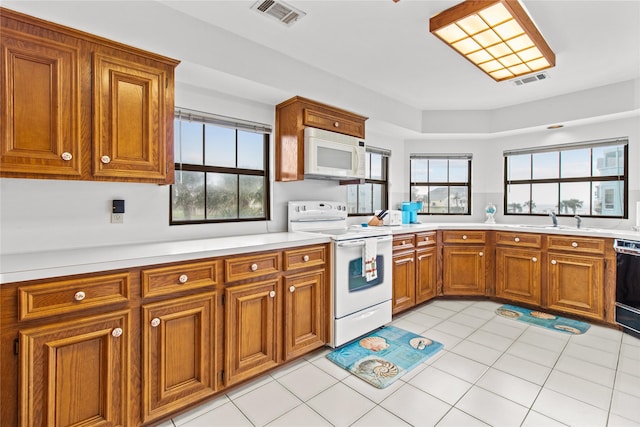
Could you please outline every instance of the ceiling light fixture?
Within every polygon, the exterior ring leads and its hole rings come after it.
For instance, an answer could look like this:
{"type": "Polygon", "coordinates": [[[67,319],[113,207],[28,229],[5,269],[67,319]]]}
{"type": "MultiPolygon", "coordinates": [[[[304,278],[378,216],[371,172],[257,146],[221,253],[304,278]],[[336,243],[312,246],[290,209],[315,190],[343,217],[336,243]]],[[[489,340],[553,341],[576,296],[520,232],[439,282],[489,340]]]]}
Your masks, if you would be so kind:
{"type": "Polygon", "coordinates": [[[555,55],[521,4],[516,0],[496,0],[490,1],[467,0],[430,18],[430,32],[435,35],[496,81],[501,81],[546,69],[555,66],[555,55]]]}

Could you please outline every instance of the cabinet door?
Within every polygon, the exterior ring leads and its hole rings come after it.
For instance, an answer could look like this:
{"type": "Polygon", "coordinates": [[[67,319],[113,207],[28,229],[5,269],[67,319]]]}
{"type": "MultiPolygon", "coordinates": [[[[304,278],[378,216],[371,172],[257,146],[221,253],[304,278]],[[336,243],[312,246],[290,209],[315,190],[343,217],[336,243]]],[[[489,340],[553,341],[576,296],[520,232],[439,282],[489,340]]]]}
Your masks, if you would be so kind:
{"type": "Polygon", "coordinates": [[[325,275],[324,270],[318,270],[294,276],[286,277],[284,281],[284,305],[285,319],[284,330],[285,350],[284,359],[288,360],[325,345],[325,332],[326,314],[324,309],[325,275]]]}
{"type": "Polygon", "coordinates": [[[172,143],[171,127],[167,126],[167,114],[173,115],[173,111],[167,111],[167,87],[171,72],[163,67],[156,68],[150,65],[134,62],[133,58],[120,59],[115,51],[113,55],[94,52],[93,135],[93,176],[98,177],[107,177],[122,180],[147,180],[151,182],[164,183],[173,177],[168,175],[172,166],[172,159],[167,159],[167,146],[172,143]]]}
{"type": "Polygon", "coordinates": [[[445,246],[443,249],[443,266],[444,270],[443,279],[443,293],[446,295],[485,295],[485,246],[445,246]]]}
{"type": "Polygon", "coordinates": [[[393,255],[393,286],[392,309],[393,314],[398,313],[414,306],[415,304],[415,280],[416,268],[414,251],[397,253],[393,255]]]}
{"type": "Polygon", "coordinates": [[[216,339],[216,292],[211,292],[142,306],[143,362],[143,390],[144,422],[170,413],[210,395],[216,392],[215,367],[217,358],[216,339]]]}
{"type": "Polygon", "coordinates": [[[1,84],[1,126],[0,169],[4,172],[16,173],[20,176],[29,176],[23,174],[38,174],[45,178],[55,175],[71,177],[81,175],[81,150],[79,105],[78,49],[52,41],[3,28],[0,42],[2,51],[1,84]]]}
{"type": "Polygon", "coordinates": [[[127,424],[129,339],[130,329],[128,311],[103,316],[97,316],[90,319],[49,325],[20,331],[20,418],[20,425],[25,427],[44,426],[68,426],[72,425],[93,426],[121,426],[127,424]]]}
{"type": "Polygon", "coordinates": [[[601,320],[604,315],[603,297],[604,277],[604,259],[597,257],[570,255],[563,255],[558,253],[548,252],[548,307],[601,320]]]}
{"type": "Polygon", "coordinates": [[[432,248],[416,250],[416,304],[424,302],[436,296],[437,276],[437,252],[435,247],[432,248]]]}
{"type": "Polygon", "coordinates": [[[279,304],[279,297],[278,293],[280,278],[251,284],[228,287],[225,291],[226,298],[225,325],[225,338],[226,356],[225,360],[226,384],[230,385],[256,375],[277,365],[278,361],[277,349],[279,344],[276,333],[281,330],[278,322],[279,304]]]}
{"type": "Polygon", "coordinates": [[[521,250],[505,248],[496,248],[496,296],[522,302],[540,305],[541,301],[541,270],[540,266],[541,252],[537,250],[521,250]]]}

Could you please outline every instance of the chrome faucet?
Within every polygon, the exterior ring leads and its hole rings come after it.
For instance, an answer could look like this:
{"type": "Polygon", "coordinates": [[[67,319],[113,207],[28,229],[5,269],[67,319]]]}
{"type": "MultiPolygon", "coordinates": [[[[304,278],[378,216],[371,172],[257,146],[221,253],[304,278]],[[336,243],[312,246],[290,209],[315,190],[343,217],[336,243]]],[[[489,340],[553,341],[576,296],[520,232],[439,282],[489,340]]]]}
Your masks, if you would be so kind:
{"type": "Polygon", "coordinates": [[[551,211],[549,214],[551,218],[553,223],[553,227],[558,227],[558,223],[556,214],[554,213],[556,212],[551,211]]]}
{"type": "Polygon", "coordinates": [[[576,227],[579,229],[581,228],[582,220],[580,216],[576,215],[573,217],[576,219],[577,223],[576,227]]]}

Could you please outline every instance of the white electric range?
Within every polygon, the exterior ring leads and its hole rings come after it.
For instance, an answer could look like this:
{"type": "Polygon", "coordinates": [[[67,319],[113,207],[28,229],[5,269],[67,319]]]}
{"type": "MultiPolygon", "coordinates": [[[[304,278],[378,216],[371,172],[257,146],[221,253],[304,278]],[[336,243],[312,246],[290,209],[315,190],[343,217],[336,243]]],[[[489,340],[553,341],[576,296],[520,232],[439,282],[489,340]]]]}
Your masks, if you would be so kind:
{"type": "Polygon", "coordinates": [[[376,227],[348,226],[347,221],[348,212],[345,203],[328,201],[291,201],[288,206],[288,217],[289,231],[306,231],[328,235],[333,241],[332,260],[331,300],[329,304],[331,319],[331,347],[338,347],[392,321],[392,241],[391,230],[383,226],[376,227]],[[376,278],[364,273],[365,250],[375,252],[376,278]],[[372,245],[372,238],[376,243],[372,245]]]}

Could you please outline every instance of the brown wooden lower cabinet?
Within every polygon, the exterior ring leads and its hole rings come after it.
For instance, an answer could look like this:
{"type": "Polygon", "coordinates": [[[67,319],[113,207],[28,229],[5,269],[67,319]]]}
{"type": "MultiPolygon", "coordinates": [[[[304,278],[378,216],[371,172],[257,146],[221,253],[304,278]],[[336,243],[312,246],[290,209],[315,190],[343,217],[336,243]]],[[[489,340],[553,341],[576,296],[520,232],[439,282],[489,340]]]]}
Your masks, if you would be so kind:
{"type": "Polygon", "coordinates": [[[485,295],[486,289],[486,266],[485,259],[486,247],[473,245],[461,245],[459,246],[445,246],[443,249],[443,291],[444,295],[485,295]]]}
{"type": "Polygon", "coordinates": [[[317,270],[285,277],[284,278],[284,360],[289,360],[323,346],[326,342],[326,318],[328,312],[325,308],[325,270],[317,270]]]}
{"type": "Polygon", "coordinates": [[[418,305],[435,297],[437,292],[437,250],[435,246],[430,248],[416,250],[416,272],[415,295],[415,301],[418,305]]]}
{"type": "Polygon", "coordinates": [[[556,252],[549,252],[547,269],[548,273],[548,293],[547,304],[549,308],[600,320],[604,318],[603,288],[604,278],[604,261],[603,257],[572,254],[568,255],[556,252]]]}
{"type": "Polygon", "coordinates": [[[496,296],[514,301],[527,303],[537,305],[541,305],[541,274],[542,254],[540,250],[532,249],[524,249],[502,248],[500,247],[496,249],[496,296]]]}
{"type": "Polygon", "coordinates": [[[216,392],[216,364],[218,353],[216,335],[217,328],[216,317],[216,292],[208,292],[186,297],[142,305],[142,345],[143,379],[142,383],[144,420],[146,422],[169,414],[209,396],[216,392]]]}
{"type": "Polygon", "coordinates": [[[416,272],[415,255],[414,251],[397,253],[393,255],[393,293],[392,306],[393,314],[396,314],[414,306],[416,302],[415,299],[415,276],[416,272]]]}
{"type": "Polygon", "coordinates": [[[250,284],[231,286],[226,289],[225,339],[226,354],[225,361],[225,381],[227,385],[232,385],[272,368],[278,364],[278,348],[280,341],[278,333],[281,324],[278,315],[281,298],[280,293],[280,278],[250,284]]]}
{"type": "Polygon", "coordinates": [[[19,369],[21,381],[19,392],[19,424],[24,427],[47,426],[118,426],[127,425],[129,397],[128,393],[129,353],[131,330],[128,311],[124,311],[101,316],[93,316],[89,319],[70,322],[60,322],[19,331],[19,369]]]}

